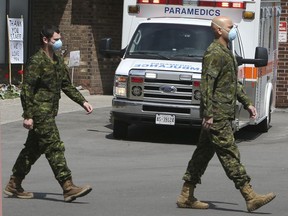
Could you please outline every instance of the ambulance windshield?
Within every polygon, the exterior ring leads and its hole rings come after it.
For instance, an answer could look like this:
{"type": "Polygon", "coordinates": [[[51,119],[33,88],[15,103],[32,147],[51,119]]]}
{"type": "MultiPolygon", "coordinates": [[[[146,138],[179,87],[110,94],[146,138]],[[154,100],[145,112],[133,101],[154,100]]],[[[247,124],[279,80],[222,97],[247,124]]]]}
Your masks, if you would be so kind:
{"type": "Polygon", "coordinates": [[[205,51],[210,44],[213,40],[214,36],[210,26],[191,25],[179,24],[148,23],[144,23],[139,25],[129,45],[126,53],[126,57],[133,58],[140,58],[163,59],[195,61],[201,62],[205,51]]]}

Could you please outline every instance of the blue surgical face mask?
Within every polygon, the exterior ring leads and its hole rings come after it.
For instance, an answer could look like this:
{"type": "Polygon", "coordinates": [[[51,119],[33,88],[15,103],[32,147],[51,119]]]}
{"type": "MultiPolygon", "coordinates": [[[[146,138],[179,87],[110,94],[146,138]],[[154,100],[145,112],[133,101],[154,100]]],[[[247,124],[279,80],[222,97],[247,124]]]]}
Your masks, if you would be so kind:
{"type": "Polygon", "coordinates": [[[229,41],[233,41],[237,36],[237,33],[236,28],[234,25],[232,29],[231,28],[228,34],[228,37],[229,41]]]}
{"type": "Polygon", "coordinates": [[[61,49],[62,45],[62,43],[61,39],[57,39],[59,40],[56,40],[52,46],[53,50],[56,51],[60,49],[61,49]]]}

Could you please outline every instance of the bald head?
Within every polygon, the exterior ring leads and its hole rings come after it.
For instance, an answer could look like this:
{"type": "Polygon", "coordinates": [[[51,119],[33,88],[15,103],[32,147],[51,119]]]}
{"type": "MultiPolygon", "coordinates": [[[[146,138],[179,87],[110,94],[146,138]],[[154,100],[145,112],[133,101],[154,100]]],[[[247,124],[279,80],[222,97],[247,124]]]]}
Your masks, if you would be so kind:
{"type": "Polygon", "coordinates": [[[221,28],[226,28],[228,26],[233,26],[233,22],[232,21],[229,17],[223,16],[218,16],[220,17],[216,17],[212,19],[211,26],[214,29],[212,30],[216,29],[221,28]]]}

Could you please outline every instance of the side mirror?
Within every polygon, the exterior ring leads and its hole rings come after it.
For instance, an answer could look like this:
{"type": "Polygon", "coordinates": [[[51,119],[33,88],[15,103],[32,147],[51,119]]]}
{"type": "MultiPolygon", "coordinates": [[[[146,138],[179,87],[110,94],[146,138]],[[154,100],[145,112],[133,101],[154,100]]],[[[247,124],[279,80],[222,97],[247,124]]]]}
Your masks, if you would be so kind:
{"type": "Polygon", "coordinates": [[[256,47],[255,54],[255,60],[257,60],[257,62],[255,62],[255,67],[260,67],[267,66],[268,62],[268,52],[266,48],[260,47],[256,47]]]}
{"type": "Polygon", "coordinates": [[[256,47],[255,52],[255,59],[243,59],[242,57],[238,56],[236,56],[236,58],[238,65],[247,64],[254,64],[256,68],[257,67],[262,67],[267,66],[268,62],[268,52],[266,48],[262,47],[256,47]]]}
{"type": "Polygon", "coordinates": [[[101,39],[101,40],[99,44],[99,51],[102,56],[107,58],[111,58],[113,56],[117,56],[122,57],[124,54],[126,49],[118,50],[111,50],[112,39],[110,38],[105,38],[101,39]]]}
{"type": "Polygon", "coordinates": [[[111,50],[111,46],[112,40],[111,38],[105,38],[101,39],[101,40],[99,44],[99,50],[100,54],[105,55],[105,53],[107,50],[111,50]]]}

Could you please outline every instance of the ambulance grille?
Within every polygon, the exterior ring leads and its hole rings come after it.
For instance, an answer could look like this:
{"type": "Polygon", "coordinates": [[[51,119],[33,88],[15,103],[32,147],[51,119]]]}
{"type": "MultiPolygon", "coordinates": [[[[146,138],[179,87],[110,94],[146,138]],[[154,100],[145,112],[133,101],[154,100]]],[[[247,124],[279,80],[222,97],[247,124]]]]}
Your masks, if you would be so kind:
{"type": "Polygon", "coordinates": [[[193,83],[191,80],[187,81],[180,80],[158,79],[150,79],[146,78],[144,82],[144,101],[151,102],[167,103],[180,104],[199,104],[199,102],[193,100],[193,83]]]}

